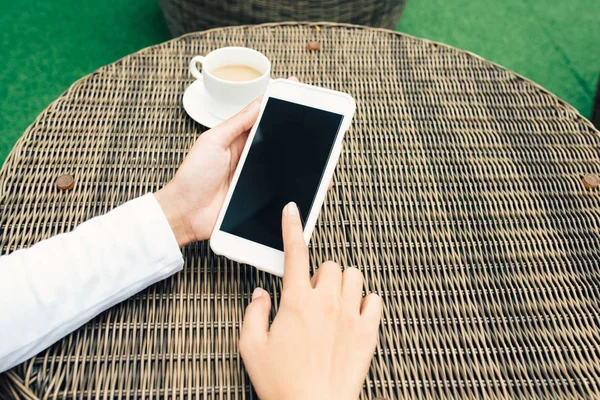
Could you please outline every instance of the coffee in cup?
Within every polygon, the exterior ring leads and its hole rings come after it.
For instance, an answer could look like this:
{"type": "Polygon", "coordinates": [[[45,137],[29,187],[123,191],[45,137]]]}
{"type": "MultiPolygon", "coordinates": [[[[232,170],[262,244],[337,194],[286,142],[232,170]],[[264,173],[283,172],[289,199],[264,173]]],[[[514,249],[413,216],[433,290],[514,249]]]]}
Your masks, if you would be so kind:
{"type": "Polygon", "coordinates": [[[262,76],[262,73],[256,69],[246,65],[230,65],[213,69],[212,74],[216,77],[227,81],[238,82],[245,82],[253,80],[258,78],[262,76]]]}
{"type": "Polygon", "coordinates": [[[271,63],[262,53],[252,49],[241,47],[225,47],[214,51],[205,56],[195,56],[190,63],[190,71],[195,78],[203,81],[205,90],[208,96],[208,111],[213,115],[224,120],[230,118],[252,101],[262,95],[270,82],[271,63]],[[202,71],[197,70],[197,63],[202,63],[202,71]]]}

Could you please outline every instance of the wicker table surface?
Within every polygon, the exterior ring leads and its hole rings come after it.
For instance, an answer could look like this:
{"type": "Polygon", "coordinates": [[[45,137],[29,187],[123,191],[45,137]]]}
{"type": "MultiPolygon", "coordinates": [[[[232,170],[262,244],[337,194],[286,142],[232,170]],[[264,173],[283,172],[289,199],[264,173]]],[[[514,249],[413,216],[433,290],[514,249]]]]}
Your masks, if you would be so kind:
{"type": "MultiPolygon", "coordinates": [[[[438,398],[600,396],[600,258],[600,191],[583,188],[582,175],[600,172],[600,134],[572,108],[533,83],[473,55],[445,46],[388,31],[341,25],[273,24],[260,26],[224,28],[190,35],[135,53],[82,79],[50,105],[24,134],[5,163],[0,176],[0,241],[3,255],[74,227],[79,223],[167,183],[193,142],[205,129],[188,117],[181,106],[183,91],[192,81],[187,69],[189,58],[229,44],[258,48],[273,61],[273,77],[297,76],[301,81],[352,93],[357,102],[357,111],[334,180],[312,240],[311,259],[314,266],[330,258],[364,271],[366,290],[379,293],[385,301],[379,344],[361,398],[434,397],[438,398]],[[61,192],[53,186],[57,175],[71,172],[76,181],[73,191],[61,192]],[[308,52],[305,44],[313,39],[322,42],[322,51],[308,52]]],[[[185,270],[116,306],[37,356],[1,376],[0,397],[83,398],[255,398],[236,348],[243,311],[257,284],[269,290],[277,303],[281,280],[212,254],[206,242],[184,248],[185,270]]]]}

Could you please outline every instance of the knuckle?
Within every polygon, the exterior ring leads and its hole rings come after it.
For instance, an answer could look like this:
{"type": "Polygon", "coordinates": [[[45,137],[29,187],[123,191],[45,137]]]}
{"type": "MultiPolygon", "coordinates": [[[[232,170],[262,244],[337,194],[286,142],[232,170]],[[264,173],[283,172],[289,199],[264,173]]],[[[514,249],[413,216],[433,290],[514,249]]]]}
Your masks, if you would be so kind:
{"type": "Polygon", "coordinates": [[[340,268],[340,267],[336,262],[332,261],[327,261],[322,264],[321,268],[326,269],[335,269],[339,270],[340,268]]]}
{"type": "Polygon", "coordinates": [[[382,309],[380,305],[373,302],[369,304],[369,308],[363,314],[366,324],[380,325],[383,316],[382,313],[382,309]]]}
{"type": "Polygon", "coordinates": [[[349,267],[345,269],[343,273],[344,277],[345,280],[358,281],[362,282],[363,280],[363,275],[361,271],[356,267],[349,267]]]}
{"type": "Polygon", "coordinates": [[[343,325],[346,331],[349,332],[355,331],[360,325],[358,323],[358,318],[352,315],[346,314],[343,319],[343,325]]]}
{"type": "Polygon", "coordinates": [[[298,314],[302,313],[305,308],[305,305],[309,303],[306,298],[302,293],[297,291],[290,292],[284,292],[281,297],[280,306],[280,310],[284,309],[288,311],[293,313],[298,314]]]}
{"type": "Polygon", "coordinates": [[[243,116],[243,113],[239,113],[241,114],[235,117],[234,116],[234,121],[232,121],[232,130],[235,132],[241,132],[245,131],[245,129],[244,120],[240,117],[243,116]]]}
{"type": "Polygon", "coordinates": [[[373,304],[373,307],[381,314],[383,310],[383,301],[381,297],[377,294],[376,293],[372,293],[369,295],[373,304]]]}
{"type": "Polygon", "coordinates": [[[306,247],[306,246],[302,240],[302,242],[296,241],[289,241],[284,249],[284,251],[292,255],[295,255],[302,254],[306,247]]]}
{"type": "Polygon", "coordinates": [[[321,300],[322,306],[326,314],[332,316],[339,315],[341,311],[341,302],[338,294],[327,291],[321,292],[321,300]]]}
{"type": "Polygon", "coordinates": [[[319,269],[323,271],[319,273],[332,278],[337,278],[335,279],[341,278],[342,274],[342,271],[340,265],[335,262],[331,261],[327,261],[323,263],[319,269]]]}
{"type": "Polygon", "coordinates": [[[295,252],[299,254],[302,254],[307,252],[307,246],[304,241],[303,237],[299,237],[297,241],[294,242],[292,246],[295,252]]]}

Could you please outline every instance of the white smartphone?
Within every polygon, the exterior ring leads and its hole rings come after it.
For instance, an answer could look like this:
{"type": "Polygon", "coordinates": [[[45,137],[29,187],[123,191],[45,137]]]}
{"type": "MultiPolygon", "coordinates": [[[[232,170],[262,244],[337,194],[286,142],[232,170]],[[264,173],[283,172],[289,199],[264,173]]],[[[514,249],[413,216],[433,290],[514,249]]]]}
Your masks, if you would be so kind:
{"type": "Polygon", "coordinates": [[[293,200],[298,206],[303,224],[304,240],[308,243],[320,212],[341,151],[343,136],[349,127],[356,108],[354,99],[347,94],[279,78],[270,84],[263,98],[258,119],[250,133],[210,240],[210,246],[216,254],[225,256],[235,261],[252,265],[261,270],[280,276],[284,273],[284,261],[281,223],[283,207],[293,200]]]}

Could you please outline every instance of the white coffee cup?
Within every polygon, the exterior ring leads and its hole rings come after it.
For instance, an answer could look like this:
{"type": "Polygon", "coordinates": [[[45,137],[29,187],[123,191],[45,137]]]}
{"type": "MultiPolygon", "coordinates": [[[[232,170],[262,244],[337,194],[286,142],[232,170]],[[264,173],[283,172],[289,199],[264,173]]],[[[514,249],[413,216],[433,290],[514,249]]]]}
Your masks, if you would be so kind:
{"type": "Polygon", "coordinates": [[[264,93],[270,82],[271,62],[261,53],[252,49],[241,47],[226,47],[215,50],[204,56],[194,56],[190,62],[190,72],[197,79],[203,81],[206,92],[209,96],[207,107],[209,112],[216,117],[224,120],[230,118],[252,101],[264,93]],[[242,65],[251,67],[262,73],[260,77],[253,80],[240,82],[224,80],[215,76],[210,72],[218,68],[232,65],[242,65]],[[197,63],[202,64],[202,71],[197,70],[197,63]]]}

